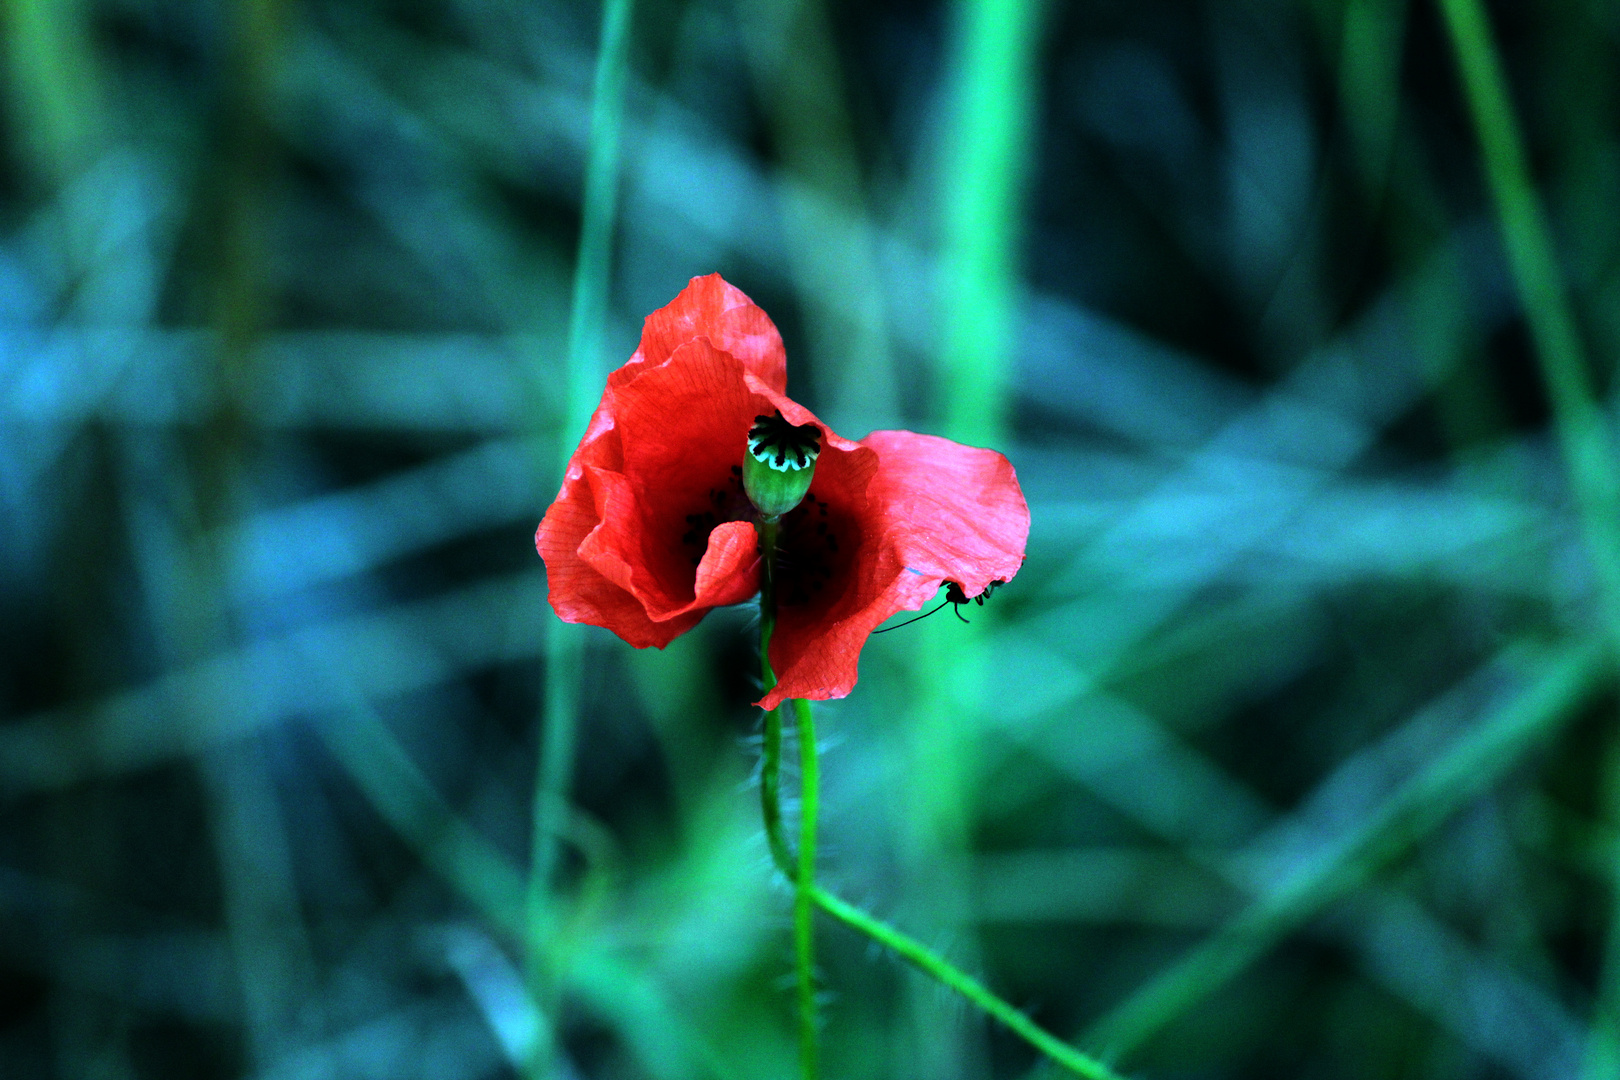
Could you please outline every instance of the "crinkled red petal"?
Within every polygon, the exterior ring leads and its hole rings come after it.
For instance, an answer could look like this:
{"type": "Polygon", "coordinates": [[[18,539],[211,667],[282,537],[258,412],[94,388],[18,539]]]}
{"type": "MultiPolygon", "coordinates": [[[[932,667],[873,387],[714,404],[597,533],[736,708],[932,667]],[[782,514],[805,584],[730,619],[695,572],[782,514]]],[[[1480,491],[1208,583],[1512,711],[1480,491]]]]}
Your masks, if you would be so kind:
{"type": "Polygon", "coordinates": [[[746,434],[755,417],[779,409],[794,423],[814,423],[823,430],[823,452],[817,475],[841,477],[857,462],[860,493],[875,471],[874,453],[833,434],[806,410],[774,389],[733,356],[701,337],[682,344],[666,361],[609,390],[603,408],[611,407],[611,423],[583,442],[572,463],[564,487],[537,534],[537,545],[547,562],[553,604],[562,618],[605,626],[636,646],[662,645],[690,627],[711,607],[740,602],[758,591],[758,546],[749,508],[739,488],[729,496],[738,520],[720,521],[710,531],[700,560],[682,538],[691,531],[690,515],[710,507],[717,488],[725,488],[746,451],[746,434]]]}
{"type": "Polygon", "coordinates": [[[741,291],[716,274],[692,278],[685,289],[668,304],[645,318],[640,345],[629,360],[609,375],[603,398],[593,415],[583,441],[589,443],[614,427],[613,391],[634,381],[647,371],[667,363],[682,345],[698,338],[707,338],[713,345],[737,358],[754,376],[777,393],[786,393],[786,357],[781,337],[770,318],[741,291]]]}
{"type": "Polygon", "coordinates": [[[710,607],[743,601],[757,589],[760,569],[755,531],[731,486],[753,417],[777,409],[794,424],[815,423],[823,432],[823,449],[808,502],[797,535],[784,525],[783,580],[798,590],[780,609],[770,655],[780,683],[759,703],[768,709],[788,697],[825,698],[845,696],[856,682],[859,651],[872,630],[897,611],[919,609],[949,579],[976,596],[993,580],[1011,580],[1021,564],[1030,518],[1011,465],[999,454],[907,432],[877,432],[858,443],[840,438],[785,394],[785,354],[773,323],[749,298],[715,275],[696,279],[669,305],[648,317],[637,354],[612,376],[585,437],[571,459],[562,489],[536,534],[536,545],[546,562],[551,602],[562,619],[605,626],[636,646],[662,646],[695,624],[710,607]],[[691,521],[707,505],[738,520],[691,521]]]}
{"type": "Polygon", "coordinates": [[[770,318],[741,291],[723,280],[718,273],[694,278],[672,302],[645,318],[640,346],[629,362],[610,377],[610,387],[632,381],[643,369],[664,364],[687,342],[706,337],[716,348],[735,357],[761,381],[779,393],[786,393],[786,355],[779,332],[770,318]]]}
{"type": "MultiPolygon", "coordinates": [[[[687,516],[711,506],[711,492],[731,481],[731,471],[745,452],[747,430],[762,403],[747,385],[741,363],[702,338],[684,344],[669,360],[615,391],[615,425],[624,448],[622,468],[611,481],[611,494],[600,507],[600,524],[580,556],[636,599],[650,619],[662,621],[689,613],[696,605],[735,602],[698,596],[692,551],[680,542],[690,527],[687,516]]],[[[734,554],[723,557],[711,548],[704,556],[712,559],[706,583],[712,596],[745,598],[757,588],[757,555],[744,566],[734,554]],[[723,571],[747,580],[719,580],[713,576],[723,571]]]]}
{"type": "Polygon", "coordinates": [[[828,612],[780,610],[770,656],[779,684],[757,704],[767,710],[792,697],[823,699],[846,696],[857,681],[859,652],[873,629],[898,611],[920,609],[947,580],[959,582],[968,596],[979,595],[992,580],[1010,581],[1022,565],[1030,518],[1011,463],[999,452],[963,446],[942,438],[901,431],[882,431],[861,440],[859,446],[876,452],[877,468],[860,508],[861,551],[839,605],[828,612]]]}
{"type": "Polygon", "coordinates": [[[601,523],[597,477],[612,471],[592,464],[592,460],[612,459],[599,440],[582,445],[570,463],[560,493],[546,513],[536,533],[536,547],[547,568],[548,595],[553,608],[564,621],[605,626],[636,647],[663,646],[696,621],[655,623],[634,597],[580,557],[580,549],[601,523]]]}
{"type": "Polygon", "coordinates": [[[1000,452],[962,445],[940,437],[903,431],[875,431],[860,442],[877,451],[881,465],[874,486],[875,500],[882,505],[885,534],[893,537],[905,565],[915,574],[958,582],[969,597],[979,595],[991,581],[1011,581],[1023,564],[1030,523],[1029,511],[1011,462],[1000,452]]]}

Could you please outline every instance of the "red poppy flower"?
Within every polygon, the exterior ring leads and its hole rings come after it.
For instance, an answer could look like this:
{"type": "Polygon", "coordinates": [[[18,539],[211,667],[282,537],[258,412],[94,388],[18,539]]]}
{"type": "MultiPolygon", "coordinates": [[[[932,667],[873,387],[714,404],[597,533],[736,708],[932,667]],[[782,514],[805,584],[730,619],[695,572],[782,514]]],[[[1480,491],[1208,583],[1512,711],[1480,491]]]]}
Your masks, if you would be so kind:
{"type": "Polygon", "coordinates": [[[535,543],[547,567],[550,602],[563,620],[605,626],[636,647],[665,646],[714,607],[745,601],[759,589],[760,561],[754,509],[742,489],[740,466],[753,420],[778,410],[791,425],[815,424],[821,434],[821,451],[806,500],[782,519],[777,562],[778,618],[769,653],[779,684],[758,703],[767,709],[790,697],[822,699],[846,696],[856,682],[859,651],[874,628],[898,611],[919,609],[949,580],[970,597],[1014,576],[1021,566],[1029,525],[1028,510],[1010,463],[999,453],[905,431],[878,431],[857,442],[841,438],[786,395],[786,360],[779,333],[764,312],[716,274],[694,279],[671,304],[646,318],[639,350],[611,376],[584,438],[570,460],[562,488],[539,527],[535,543]]]}

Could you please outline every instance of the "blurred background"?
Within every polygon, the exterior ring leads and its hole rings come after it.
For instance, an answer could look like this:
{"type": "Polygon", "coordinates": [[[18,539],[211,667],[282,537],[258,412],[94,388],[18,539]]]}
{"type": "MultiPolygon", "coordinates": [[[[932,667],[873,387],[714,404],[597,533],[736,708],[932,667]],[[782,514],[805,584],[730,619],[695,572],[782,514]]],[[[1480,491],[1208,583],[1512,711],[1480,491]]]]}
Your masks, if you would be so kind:
{"type": "MultiPolygon", "coordinates": [[[[696,275],[719,271],[768,310],[787,340],[791,392],[849,437],[898,426],[999,447],[1014,461],[1034,515],[1026,567],[990,604],[872,639],[853,695],[822,707],[825,882],[935,947],[1056,1033],[1142,1077],[1569,1078],[1614,1077],[1620,970],[1614,873],[1620,868],[1620,729],[1588,522],[1581,524],[1444,18],[1429,0],[1010,3],[634,0],[624,64],[619,177],[602,315],[568,343],[602,9],[576,0],[3,0],[0,37],[0,1076],[22,1078],[736,1078],[792,1075],[790,891],[771,870],[758,818],[753,622],[747,610],[719,611],[665,651],[636,652],[601,630],[558,630],[531,538],[600,379],[635,350],[641,320],[696,275]],[[559,716],[578,720],[551,817],[556,845],[532,844],[538,757],[559,716]]],[[[1620,14],[1599,0],[1525,0],[1488,8],[1604,422],[1620,339],[1620,14]]],[[[820,930],[827,1077],[1042,1077],[1032,1050],[886,953],[829,921],[820,930]]]]}

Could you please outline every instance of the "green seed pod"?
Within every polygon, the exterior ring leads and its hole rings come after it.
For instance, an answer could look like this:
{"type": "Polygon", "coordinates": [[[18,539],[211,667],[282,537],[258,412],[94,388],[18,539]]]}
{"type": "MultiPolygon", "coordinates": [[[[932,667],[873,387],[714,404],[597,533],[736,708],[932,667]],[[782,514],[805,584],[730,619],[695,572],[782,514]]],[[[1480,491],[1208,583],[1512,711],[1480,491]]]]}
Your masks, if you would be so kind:
{"type": "Polygon", "coordinates": [[[800,503],[810,488],[820,447],[820,432],[816,424],[792,425],[777,410],[772,416],[756,416],[747,441],[748,452],[743,460],[743,484],[748,497],[765,519],[778,519],[800,503]]]}

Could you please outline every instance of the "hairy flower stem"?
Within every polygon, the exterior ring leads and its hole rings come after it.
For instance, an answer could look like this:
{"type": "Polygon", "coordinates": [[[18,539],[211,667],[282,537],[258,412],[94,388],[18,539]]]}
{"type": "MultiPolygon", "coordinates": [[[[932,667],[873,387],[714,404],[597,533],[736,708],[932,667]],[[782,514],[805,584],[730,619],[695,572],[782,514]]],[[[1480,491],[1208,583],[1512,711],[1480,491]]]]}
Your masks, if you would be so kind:
{"type": "MultiPolygon", "coordinates": [[[[779,708],[768,711],[764,718],[761,782],[761,803],[766,832],[774,863],[792,880],[792,857],[783,834],[780,807],[780,764],[782,735],[781,712],[779,708]]],[[[777,679],[767,657],[775,621],[774,586],[772,565],[779,520],[759,522],[762,563],[760,660],[762,681],[767,693],[775,687],[777,679]]]]}
{"type": "MultiPolygon", "coordinates": [[[[796,868],[782,832],[780,805],[781,708],[771,710],[765,715],[761,779],[762,810],[772,857],[795,887],[794,935],[800,1039],[801,1074],[804,1080],[816,1080],[819,1071],[814,976],[814,868],[818,798],[818,770],[813,719],[808,702],[794,700],[801,747],[801,816],[798,859],[796,868]]],[[[769,646],[774,629],[776,613],[774,567],[780,518],[766,515],[758,523],[761,554],[761,674],[767,692],[777,684],[769,659],[769,646]]]]}
{"type": "MultiPolygon", "coordinates": [[[[769,847],[779,871],[796,884],[796,902],[808,902],[847,926],[886,947],[919,970],[964,997],[1062,1067],[1089,1080],[1122,1080],[1120,1075],[1103,1062],[1078,1051],[1030,1020],[1026,1015],[921,942],[815,884],[801,885],[808,877],[801,869],[805,864],[802,848],[796,863],[783,833],[779,805],[771,805],[780,797],[776,779],[780,764],[780,721],[775,719],[776,739],[773,750],[770,733],[776,711],[768,714],[762,798],[769,847]]],[[[816,769],[811,702],[794,698],[793,705],[803,733],[812,735],[803,759],[813,779],[816,769]]],[[[796,928],[809,922],[796,904],[796,928]]],[[[764,664],[767,686],[775,683],[767,660],[764,664]]],[[[806,783],[807,799],[814,799],[815,783],[806,783]]]]}
{"type": "MultiPolygon", "coordinates": [[[[801,826],[797,858],[787,843],[782,824],[780,785],[782,729],[780,708],[765,713],[761,777],[762,814],[769,848],[775,865],[795,886],[794,928],[803,1078],[813,1080],[817,1075],[817,1022],[814,994],[813,914],[816,907],[889,949],[932,978],[968,999],[1059,1065],[1089,1080],[1120,1080],[1119,1075],[1102,1062],[1080,1052],[1032,1022],[1027,1016],[917,940],[814,884],[814,868],[819,792],[819,770],[812,706],[808,700],[792,699],[801,744],[801,826]]],[[[767,692],[777,684],[767,651],[775,626],[774,557],[779,520],[762,520],[759,524],[762,562],[760,663],[764,686],[767,692]]]]}
{"type": "Polygon", "coordinates": [[[801,806],[797,876],[795,880],[794,927],[801,1037],[801,1065],[806,1080],[816,1076],[816,1015],[814,977],[814,873],[819,795],[819,770],[812,708],[807,700],[793,699],[798,728],[801,769],[800,792],[801,806]]]}

